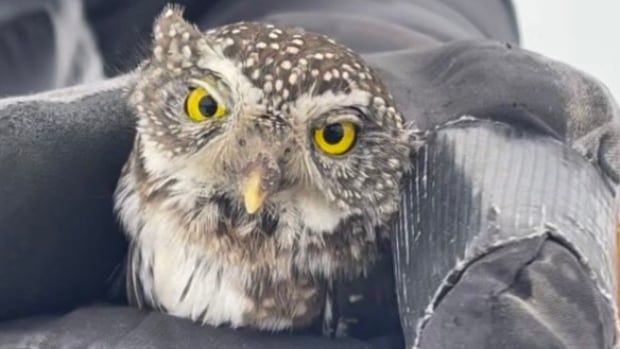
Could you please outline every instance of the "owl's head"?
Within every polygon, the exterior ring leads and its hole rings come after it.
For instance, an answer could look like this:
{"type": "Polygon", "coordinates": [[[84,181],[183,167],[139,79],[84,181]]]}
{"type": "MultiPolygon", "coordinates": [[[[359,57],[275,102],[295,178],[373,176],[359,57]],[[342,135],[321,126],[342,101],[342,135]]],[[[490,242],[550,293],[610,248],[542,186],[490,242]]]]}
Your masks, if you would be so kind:
{"type": "Polygon", "coordinates": [[[407,133],[388,91],[375,72],[352,51],[329,38],[297,28],[242,22],[203,32],[183,20],[181,10],[169,6],[155,22],[152,55],[143,65],[130,92],[130,104],[138,114],[138,131],[144,150],[147,171],[158,176],[169,176],[186,183],[202,195],[227,195],[251,215],[260,210],[296,210],[309,227],[316,230],[327,230],[343,218],[358,215],[369,216],[378,224],[396,210],[400,179],[408,161],[407,133]]]}

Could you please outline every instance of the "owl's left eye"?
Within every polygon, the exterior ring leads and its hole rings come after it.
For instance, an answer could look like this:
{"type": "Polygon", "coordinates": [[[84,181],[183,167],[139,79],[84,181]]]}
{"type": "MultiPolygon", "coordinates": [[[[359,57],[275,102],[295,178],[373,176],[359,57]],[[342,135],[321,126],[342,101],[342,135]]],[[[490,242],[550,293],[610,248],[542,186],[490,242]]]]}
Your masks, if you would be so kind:
{"type": "Polygon", "coordinates": [[[200,122],[215,118],[221,118],[227,114],[227,107],[221,102],[220,102],[216,96],[203,87],[198,87],[190,90],[185,101],[185,112],[193,122],[200,122]]]}
{"type": "Polygon", "coordinates": [[[348,152],[355,144],[357,137],[357,127],[351,122],[336,122],[317,129],[314,132],[314,140],[316,145],[325,153],[331,155],[342,155],[348,152]]]}

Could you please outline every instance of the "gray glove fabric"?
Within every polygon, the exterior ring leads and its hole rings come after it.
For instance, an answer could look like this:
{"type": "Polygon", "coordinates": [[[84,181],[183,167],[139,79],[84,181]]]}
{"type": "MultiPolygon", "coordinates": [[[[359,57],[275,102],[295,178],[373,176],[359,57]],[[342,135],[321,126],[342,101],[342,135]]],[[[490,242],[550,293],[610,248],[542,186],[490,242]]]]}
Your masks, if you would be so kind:
{"type": "Polygon", "coordinates": [[[584,158],[565,144],[526,128],[517,128],[504,123],[468,118],[441,127],[429,137],[426,144],[413,159],[414,173],[405,183],[400,217],[396,220],[394,247],[400,305],[412,305],[401,309],[401,317],[408,347],[416,345],[426,349],[479,348],[613,348],[616,342],[614,282],[615,260],[615,205],[614,194],[604,176],[584,158]]]}
{"type": "Polygon", "coordinates": [[[25,348],[57,348],[70,349],[93,348],[240,348],[270,349],[272,348],[297,349],[323,348],[328,349],[365,349],[378,348],[371,343],[365,343],[359,340],[347,339],[337,340],[308,335],[272,334],[240,329],[216,328],[201,326],[184,319],[175,318],[163,314],[142,312],[134,308],[105,305],[96,305],[81,308],[61,317],[42,316],[0,324],[0,349],[25,348]]]}

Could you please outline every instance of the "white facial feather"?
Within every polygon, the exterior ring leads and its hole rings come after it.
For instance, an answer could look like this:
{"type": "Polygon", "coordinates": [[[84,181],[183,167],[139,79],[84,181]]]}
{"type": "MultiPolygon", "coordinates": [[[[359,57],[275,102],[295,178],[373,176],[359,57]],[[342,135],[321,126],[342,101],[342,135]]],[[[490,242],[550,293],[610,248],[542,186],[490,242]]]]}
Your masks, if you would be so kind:
{"type": "Polygon", "coordinates": [[[295,197],[294,201],[299,213],[304,226],[316,232],[327,233],[336,233],[335,229],[342,219],[346,217],[341,210],[328,202],[323,195],[316,193],[303,193],[295,197]]]}

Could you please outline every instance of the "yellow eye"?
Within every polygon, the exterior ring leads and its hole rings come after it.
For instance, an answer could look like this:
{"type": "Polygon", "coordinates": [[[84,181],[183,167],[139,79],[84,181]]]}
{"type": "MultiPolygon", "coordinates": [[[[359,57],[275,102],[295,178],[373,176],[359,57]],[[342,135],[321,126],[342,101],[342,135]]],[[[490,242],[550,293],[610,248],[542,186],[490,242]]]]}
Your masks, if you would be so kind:
{"type": "Polygon", "coordinates": [[[199,122],[215,118],[221,118],[227,114],[227,109],[225,105],[217,100],[213,94],[209,93],[204,87],[198,87],[191,90],[185,100],[185,109],[186,113],[192,121],[199,122]]]}
{"type": "Polygon", "coordinates": [[[357,136],[357,130],[355,125],[350,122],[340,122],[338,123],[333,123],[317,129],[314,132],[314,140],[317,146],[324,152],[330,155],[342,155],[349,151],[355,143],[357,136]]]}

